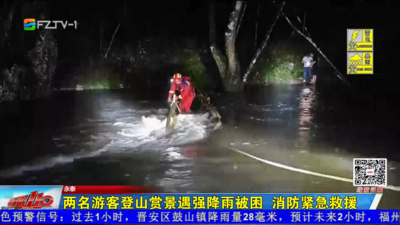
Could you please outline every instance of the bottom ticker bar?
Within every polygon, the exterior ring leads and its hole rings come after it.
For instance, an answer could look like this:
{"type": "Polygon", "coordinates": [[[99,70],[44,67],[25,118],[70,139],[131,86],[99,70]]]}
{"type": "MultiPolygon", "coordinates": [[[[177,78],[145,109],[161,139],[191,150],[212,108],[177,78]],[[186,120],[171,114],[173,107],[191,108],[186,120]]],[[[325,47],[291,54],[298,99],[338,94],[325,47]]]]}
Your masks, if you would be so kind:
{"type": "Polygon", "coordinates": [[[154,193],[162,191],[163,190],[159,187],[139,186],[64,186],[62,190],[62,194],[75,194],[73,195],[80,194],[133,194],[154,193]]]}
{"type": "Polygon", "coordinates": [[[234,223],[241,224],[347,224],[399,224],[399,210],[339,210],[335,211],[327,210],[231,210],[138,210],[48,210],[44,211],[12,210],[1,210],[1,224],[33,224],[37,223],[44,224],[93,224],[97,223],[106,224],[200,224],[208,223],[219,224],[230,224],[234,223]]]}

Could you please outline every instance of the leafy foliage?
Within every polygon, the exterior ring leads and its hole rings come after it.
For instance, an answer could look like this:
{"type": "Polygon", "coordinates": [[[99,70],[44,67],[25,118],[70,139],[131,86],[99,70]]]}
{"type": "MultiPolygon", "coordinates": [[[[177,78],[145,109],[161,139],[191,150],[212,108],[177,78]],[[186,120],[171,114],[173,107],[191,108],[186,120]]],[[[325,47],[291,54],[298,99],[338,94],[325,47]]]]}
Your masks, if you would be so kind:
{"type": "Polygon", "coordinates": [[[149,37],[130,44],[124,44],[116,42],[105,63],[94,62],[80,69],[82,71],[75,81],[85,89],[96,89],[119,88],[120,84],[127,86],[134,83],[154,79],[161,79],[169,80],[173,74],[178,72],[186,76],[190,76],[197,87],[201,88],[206,84],[205,73],[206,69],[201,58],[201,50],[196,41],[189,39],[178,40],[161,37],[154,38],[149,37]]]}
{"type": "Polygon", "coordinates": [[[120,88],[120,84],[122,83],[120,79],[119,80],[120,76],[117,72],[105,67],[100,67],[98,68],[88,69],[79,76],[78,77],[78,83],[80,86],[81,84],[84,89],[113,89],[120,88]]]}
{"type": "Polygon", "coordinates": [[[303,66],[301,61],[306,51],[299,47],[288,41],[283,41],[273,44],[270,49],[261,57],[257,63],[255,71],[259,73],[255,78],[257,83],[288,83],[294,80],[302,79],[303,66]]]}
{"type": "Polygon", "coordinates": [[[179,40],[181,39],[155,38],[148,38],[138,42],[135,53],[135,60],[131,65],[138,76],[156,72],[158,77],[165,75],[173,77],[171,75],[178,72],[186,76],[190,76],[197,87],[203,87],[206,83],[205,73],[206,69],[201,58],[201,48],[195,40],[187,39],[179,40]]]}
{"type": "Polygon", "coordinates": [[[202,88],[204,87],[206,83],[205,76],[205,67],[201,60],[199,53],[195,51],[190,50],[188,51],[184,51],[183,54],[184,57],[182,63],[183,73],[185,76],[189,76],[197,87],[202,88]]]}

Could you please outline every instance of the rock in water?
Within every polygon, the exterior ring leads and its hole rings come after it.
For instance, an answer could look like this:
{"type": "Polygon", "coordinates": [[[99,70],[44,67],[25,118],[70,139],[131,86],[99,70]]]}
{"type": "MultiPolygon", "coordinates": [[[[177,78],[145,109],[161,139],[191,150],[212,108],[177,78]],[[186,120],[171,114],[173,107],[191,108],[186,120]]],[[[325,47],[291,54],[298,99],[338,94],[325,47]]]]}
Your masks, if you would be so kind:
{"type": "Polygon", "coordinates": [[[222,123],[220,122],[218,122],[215,126],[213,130],[214,131],[221,129],[222,129],[222,123]]]}

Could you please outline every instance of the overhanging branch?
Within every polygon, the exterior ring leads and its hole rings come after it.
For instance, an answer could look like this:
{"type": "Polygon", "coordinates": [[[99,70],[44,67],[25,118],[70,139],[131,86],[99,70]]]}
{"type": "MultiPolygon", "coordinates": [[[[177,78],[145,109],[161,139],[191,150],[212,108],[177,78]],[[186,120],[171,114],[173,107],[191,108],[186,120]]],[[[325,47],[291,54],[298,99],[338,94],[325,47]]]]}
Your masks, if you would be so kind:
{"type": "MultiPolygon", "coordinates": [[[[306,29],[305,25],[306,21],[306,11],[304,11],[304,17],[303,24],[303,28],[302,32],[304,33],[305,31],[305,27],[306,29]]],[[[299,20],[299,17],[298,18],[299,20]]],[[[301,22],[301,21],[300,20],[300,22],[301,22]]]]}
{"type": "Polygon", "coordinates": [[[258,36],[258,22],[260,11],[260,7],[261,3],[259,1],[256,14],[255,29],[254,47],[254,49],[257,49],[257,45],[258,41],[257,43],[258,39],[257,40],[258,36]]]}
{"type": "Polygon", "coordinates": [[[120,26],[120,23],[119,23],[116,29],[117,30],[115,30],[110,43],[106,53],[104,57],[106,60],[109,51],[111,47],[115,36],[120,26]]]}
{"type": "Polygon", "coordinates": [[[350,84],[347,80],[342,74],[333,64],[327,57],[317,46],[311,39],[304,34],[297,28],[293,25],[289,18],[283,13],[282,14],[291,27],[298,33],[302,36],[309,42],[314,46],[314,47],[321,55],[331,66],[335,71],[336,72],[336,76],[346,84],[350,86],[350,84]]]}
{"type": "Polygon", "coordinates": [[[303,23],[299,17],[298,15],[297,18],[301,25],[302,23],[303,27],[303,31],[304,29],[303,33],[306,34],[310,39],[311,37],[311,36],[306,26],[305,27],[305,22],[303,23]]]}

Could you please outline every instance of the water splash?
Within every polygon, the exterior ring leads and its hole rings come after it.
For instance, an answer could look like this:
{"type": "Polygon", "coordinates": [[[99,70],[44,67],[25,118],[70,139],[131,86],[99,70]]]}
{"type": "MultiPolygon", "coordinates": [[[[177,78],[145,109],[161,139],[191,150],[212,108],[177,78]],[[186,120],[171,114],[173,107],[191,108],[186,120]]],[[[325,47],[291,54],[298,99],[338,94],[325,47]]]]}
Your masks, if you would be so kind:
{"type": "Polygon", "coordinates": [[[166,148],[173,146],[182,145],[200,140],[206,137],[211,127],[206,115],[196,114],[180,115],[178,118],[177,128],[174,133],[168,134],[165,129],[167,109],[122,109],[120,104],[113,104],[119,108],[104,108],[99,114],[99,118],[85,118],[84,125],[80,124],[75,125],[75,127],[93,127],[78,133],[87,135],[92,141],[86,141],[83,143],[76,143],[84,140],[75,139],[70,135],[65,134],[53,138],[55,145],[60,147],[60,141],[64,148],[74,148],[70,145],[78,146],[80,144],[86,147],[77,151],[63,154],[45,156],[40,158],[34,159],[29,163],[5,169],[0,172],[0,177],[5,178],[19,176],[25,172],[42,170],[47,169],[63,164],[71,163],[78,159],[98,156],[101,154],[112,154],[125,151],[148,150],[166,148]],[[104,143],[102,147],[99,147],[99,143],[104,143]]]}

